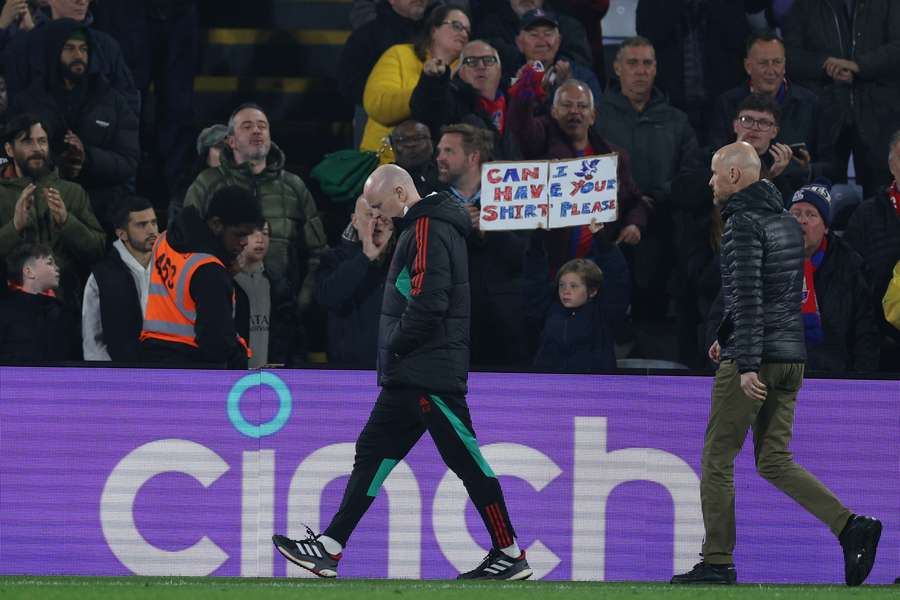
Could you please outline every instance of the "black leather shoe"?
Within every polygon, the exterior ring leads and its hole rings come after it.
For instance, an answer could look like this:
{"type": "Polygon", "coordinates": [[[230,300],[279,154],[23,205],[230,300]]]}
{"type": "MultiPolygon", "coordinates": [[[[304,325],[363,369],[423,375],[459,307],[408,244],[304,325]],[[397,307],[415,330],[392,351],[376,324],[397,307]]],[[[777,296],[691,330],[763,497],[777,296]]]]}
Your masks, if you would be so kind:
{"type": "Polygon", "coordinates": [[[839,540],[843,550],[845,570],[845,581],[848,586],[857,586],[863,583],[873,568],[878,544],[882,530],[882,525],[880,521],[871,517],[853,515],[839,536],[839,540]]]}
{"type": "Polygon", "coordinates": [[[718,565],[708,564],[702,561],[694,566],[692,570],[686,573],[673,576],[670,583],[675,584],[735,584],[737,580],[736,574],[736,570],[733,564],[727,565],[718,565]]]}

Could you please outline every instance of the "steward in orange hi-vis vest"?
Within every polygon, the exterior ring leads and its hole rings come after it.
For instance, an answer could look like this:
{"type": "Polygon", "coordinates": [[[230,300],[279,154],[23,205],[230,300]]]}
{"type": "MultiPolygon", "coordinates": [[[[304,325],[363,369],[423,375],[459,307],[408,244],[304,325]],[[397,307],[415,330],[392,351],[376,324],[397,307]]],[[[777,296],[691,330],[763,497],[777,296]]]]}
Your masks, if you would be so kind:
{"type": "Polygon", "coordinates": [[[247,242],[247,236],[261,219],[258,202],[243,189],[222,188],[222,206],[210,205],[210,213],[205,220],[194,207],[189,207],[182,212],[166,233],[158,239],[153,251],[150,285],[140,340],[142,360],[150,363],[183,364],[199,363],[237,369],[247,369],[248,350],[246,343],[236,332],[234,321],[234,284],[228,271],[247,242]]]}
{"type": "MultiPolygon", "coordinates": [[[[164,232],[154,245],[153,260],[147,306],[140,339],[154,338],[189,345],[198,349],[194,324],[196,320],[196,304],[189,292],[191,279],[197,268],[210,263],[226,268],[223,263],[213,255],[200,252],[183,254],[175,251],[168,243],[164,232]]],[[[238,336],[242,345],[246,346],[245,341],[238,336]]]]}

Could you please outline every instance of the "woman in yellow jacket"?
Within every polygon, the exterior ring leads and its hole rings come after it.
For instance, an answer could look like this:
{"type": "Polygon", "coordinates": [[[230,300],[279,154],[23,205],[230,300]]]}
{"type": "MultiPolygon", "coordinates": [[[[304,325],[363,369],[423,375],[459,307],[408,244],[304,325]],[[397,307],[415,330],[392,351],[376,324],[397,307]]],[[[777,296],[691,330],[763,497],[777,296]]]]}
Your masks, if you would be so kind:
{"type": "MultiPolygon", "coordinates": [[[[384,138],[388,137],[393,127],[411,116],[410,99],[427,61],[456,69],[458,58],[471,33],[469,17],[461,9],[444,5],[435,8],[426,19],[422,37],[414,44],[402,44],[394,45],[384,52],[371,71],[364,90],[363,103],[368,119],[360,146],[360,150],[378,151],[384,138]]],[[[381,163],[393,162],[393,152],[388,151],[381,155],[381,163]]]]}
{"type": "Polygon", "coordinates": [[[897,329],[900,329],[900,261],[898,261],[894,267],[892,280],[890,282],[883,300],[883,307],[886,320],[897,329]]]}

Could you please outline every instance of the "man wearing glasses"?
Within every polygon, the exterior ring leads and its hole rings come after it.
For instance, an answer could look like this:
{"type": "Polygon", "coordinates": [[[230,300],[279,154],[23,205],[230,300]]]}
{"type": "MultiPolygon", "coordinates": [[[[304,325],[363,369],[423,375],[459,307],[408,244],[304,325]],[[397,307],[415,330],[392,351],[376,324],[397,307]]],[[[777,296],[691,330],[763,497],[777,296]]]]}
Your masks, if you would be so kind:
{"type": "Polygon", "coordinates": [[[779,134],[780,110],[774,100],[760,94],[752,94],[742,101],[732,123],[732,129],[737,141],[748,142],[756,151],[762,164],[761,177],[772,181],[785,199],[790,199],[796,190],[809,182],[809,154],[804,152],[795,153],[791,146],[775,141],[779,134]],[[792,162],[798,163],[800,169],[792,174],[786,171],[792,162]]]}
{"type": "Polygon", "coordinates": [[[437,71],[426,67],[412,96],[410,103],[413,117],[429,126],[433,140],[437,139],[443,126],[458,123],[466,123],[491,132],[494,136],[494,160],[512,160],[521,157],[518,147],[506,127],[507,100],[505,89],[501,86],[502,68],[497,50],[489,44],[481,40],[475,40],[468,43],[462,50],[458,72],[453,77],[447,69],[437,71]]]}
{"type": "MultiPolygon", "coordinates": [[[[752,94],[759,94],[773,100],[780,110],[778,141],[798,148],[797,154],[803,156],[806,161],[813,159],[812,176],[825,175],[831,178],[832,146],[825,131],[817,96],[811,91],[788,80],[785,75],[787,66],[783,41],[775,32],[753,34],[748,41],[743,65],[748,78],[743,84],[724,93],[716,99],[714,116],[710,129],[710,147],[717,148],[729,143],[732,130],[732,121],[740,103],[752,94]]],[[[798,162],[792,161],[786,169],[789,176],[805,178],[807,174],[798,162]]]]}
{"type": "Polygon", "coordinates": [[[433,139],[427,126],[417,120],[411,119],[402,122],[394,128],[390,135],[389,140],[394,153],[394,162],[409,173],[420,195],[427,195],[442,188],[438,180],[438,174],[434,156],[433,139]]]}

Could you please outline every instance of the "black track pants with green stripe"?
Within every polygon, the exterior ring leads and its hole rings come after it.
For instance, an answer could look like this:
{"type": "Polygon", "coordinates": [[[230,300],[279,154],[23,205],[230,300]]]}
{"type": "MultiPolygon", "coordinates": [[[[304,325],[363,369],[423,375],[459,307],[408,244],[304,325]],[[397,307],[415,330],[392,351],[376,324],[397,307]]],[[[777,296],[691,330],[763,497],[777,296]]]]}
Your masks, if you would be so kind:
{"type": "Polygon", "coordinates": [[[345,545],[356,526],[375,498],[382,483],[396,463],[404,458],[427,429],[430,434],[444,462],[462,481],[490,534],[494,547],[501,548],[512,545],[515,535],[498,480],[478,448],[464,395],[438,395],[420,390],[383,388],[367,422],[356,443],[354,466],[339,509],[324,534],[345,545]]]}

